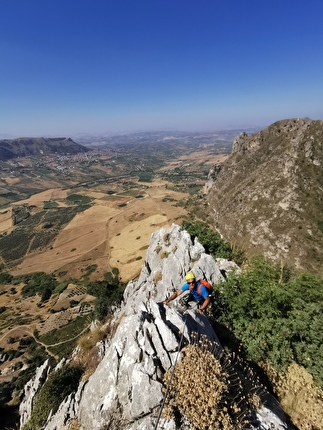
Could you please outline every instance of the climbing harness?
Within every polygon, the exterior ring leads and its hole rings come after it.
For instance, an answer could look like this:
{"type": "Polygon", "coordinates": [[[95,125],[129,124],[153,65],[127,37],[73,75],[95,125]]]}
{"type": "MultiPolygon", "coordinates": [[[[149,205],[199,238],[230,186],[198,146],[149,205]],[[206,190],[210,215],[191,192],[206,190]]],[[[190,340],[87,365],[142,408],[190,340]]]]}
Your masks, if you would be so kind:
{"type": "Polygon", "coordinates": [[[184,335],[184,331],[186,324],[187,315],[189,314],[185,310],[184,315],[185,315],[182,333],[177,353],[174,365],[168,382],[167,386],[162,403],[160,409],[156,422],[154,429],[155,430],[157,430],[158,426],[161,416],[170,388],[175,369],[177,361],[178,361],[180,350],[181,352],[181,346],[183,341],[184,335]]]}

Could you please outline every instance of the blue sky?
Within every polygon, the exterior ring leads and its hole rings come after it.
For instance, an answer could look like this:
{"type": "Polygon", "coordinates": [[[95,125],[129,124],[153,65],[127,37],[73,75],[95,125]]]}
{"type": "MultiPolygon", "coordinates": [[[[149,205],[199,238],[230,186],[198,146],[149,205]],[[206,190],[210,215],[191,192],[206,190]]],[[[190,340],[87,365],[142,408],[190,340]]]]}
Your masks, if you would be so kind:
{"type": "Polygon", "coordinates": [[[98,134],[144,130],[160,130],[207,131],[231,128],[264,127],[279,119],[308,116],[313,119],[323,119],[323,0],[244,0],[13,0],[0,0],[0,136],[72,136],[82,132],[98,134]]]}

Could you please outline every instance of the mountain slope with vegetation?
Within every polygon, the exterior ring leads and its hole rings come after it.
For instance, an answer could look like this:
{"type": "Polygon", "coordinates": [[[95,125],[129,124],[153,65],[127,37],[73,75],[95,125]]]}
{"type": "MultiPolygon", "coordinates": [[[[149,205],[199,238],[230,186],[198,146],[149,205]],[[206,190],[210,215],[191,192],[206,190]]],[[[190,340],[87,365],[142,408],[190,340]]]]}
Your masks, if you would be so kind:
{"type": "Polygon", "coordinates": [[[250,136],[245,133],[240,134],[234,141],[232,153],[222,165],[215,165],[210,172],[207,186],[208,190],[208,201],[213,212],[214,224],[228,240],[246,250],[249,255],[262,254],[274,261],[293,266],[301,270],[322,273],[323,246],[323,179],[322,171],[323,159],[323,121],[316,121],[305,119],[290,119],[276,122],[267,128],[250,136]]]}
{"type": "Polygon", "coordinates": [[[4,161],[7,160],[19,157],[26,157],[47,154],[73,154],[90,151],[89,149],[76,143],[71,138],[19,138],[15,139],[10,139],[0,140],[0,159],[4,161]]]}
{"type": "MultiPolygon", "coordinates": [[[[208,311],[208,320],[224,348],[225,356],[235,357],[235,370],[248,394],[263,392],[260,385],[249,387],[251,374],[259,379],[278,400],[295,425],[301,430],[321,428],[323,406],[322,327],[323,282],[320,274],[297,273],[290,265],[319,272],[317,268],[280,256],[272,263],[260,256],[249,258],[251,254],[263,254],[275,259],[273,249],[290,233],[295,215],[319,219],[319,212],[312,212],[312,189],[320,180],[320,121],[286,120],[275,124],[262,132],[249,136],[244,133],[235,140],[229,162],[216,165],[210,176],[209,187],[219,184],[246,196],[244,208],[227,200],[229,209],[217,227],[222,232],[235,220],[237,230],[241,227],[233,215],[250,215],[249,229],[255,221],[254,215],[261,214],[261,227],[280,225],[282,230],[272,230],[266,246],[260,246],[265,237],[254,223],[255,232],[250,247],[246,239],[241,241],[231,236],[231,245],[216,231],[205,223],[191,220],[207,219],[208,209],[202,194],[196,192],[178,202],[172,188],[191,185],[186,176],[193,166],[200,171],[206,160],[211,165],[209,148],[201,152],[198,165],[196,153],[190,154],[192,162],[182,158],[171,163],[168,170],[164,165],[154,174],[167,176],[170,181],[151,188],[151,183],[144,183],[142,188],[128,181],[129,190],[117,193],[110,183],[87,186],[68,195],[67,190],[55,191],[55,202],[44,195],[12,209],[10,230],[5,230],[0,241],[4,246],[1,256],[7,266],[0,267],[0,311],[1,315],[0,352],[5,359],[0,368],[0,408],[13,424],[25,383],[41,364],[46,372],[48,353],[51,361],[68,358],[62,369],[52,373],[32,402],[27,394],[21,416],[31,416],[24,428],[35,428],[44,424],[52,407],[54,413],[65,396],[70,393],[57,413],[46,425],[47,430],[59,428],[94,428],[96,418],[104,428],[108,425],[137,430],[142,420],[154,424],[161,396],[158,385],[164,372],[175,357],[174,339],[168,336],[170,309],[159,302],[181,284],[186,270],[194,268],[214,284],[215,303],[208,311]],[[149,192],[156,198],[161,192],[157,210],[163,214],[165,200],[173,203],[178,222],[180,204],[188,211],[181,228],[177,226],[154,234],[155,239],[147,253],[142,230],[138,233],[136,221],[143,228],[162,226],[155,222],[144,223],[149,192]],[[124,286],[116,267],[102,276],[103,262],[94,260],[94,254],[102,255],[103,248],[98,247],[93,237],[99,225],[91,226],[94,219],[104,221],[104,228],[114,240],[108,250],[111,254],[121,245],[120,257],[114,259],[120,269],[129,269],[133,259],[143,268],[138,281],[130,281],[123,296],[124,286]],[[81,253],[77,260],[78,274],[72,277],[62,268],[46,272],[37,253],[37,273],[25,274],[25,238],[30,259],[41,248],[50,254],[51,260],[62,259],[80,252],[84,234],[88,251],[85,258],[81,253]],[[126,401],[124,409],[109,404],[108,410],[88,399],[100,390],[120,390],[120,402],[126,401]],[[143,265],[143,257],[125,258],[125,238],[147,254],[143,265]],[[57,230],[61,230],[68,241],[64,255],[56,242],[57,230]],[[61,229],[69,218],[78,218],[77,229],[61,229]],[[236,266],[222,259],[234,260],[240,267],[238,271],[230,274],[227,268],[236,266]],[[9,266],[18,264],[22,275],[7,272],[9,266]],[[141,335],[147,350],[134,352],[134,339],[142,348],[141,335]],[[105,321],[104,325],[88,332],[96,320],[105,321]],[[197,255],[201,250],[201,243],[206,253],[199,264],[197,255]],[[294,184],[305,187],[306,180],[309,188],[302,194],[294,184]],[[85,229],[84,218],[92,221],[87,235],[85,229]],[[289,199],[275,201],[279,193],[287,195],[289,199]],[[75,401],[84,398],[79,414],[75,401]],[[107,352],[111,343],[115,343],[112,356],[107,352]],[[123,217],[130,230],[120,226],[123,217]],[[110,210],[114,204],[113,214],[104,209],[103,202],[110,210]],[[165,352],[159,351],[160,345],[168,345],[165,352]],[[120,310],[116,308],[122,297],[124,302],[120,310]],[[141,306],[135,311],[136,295],[141,306]],[[184,237],[183,245],[178,241],[177,234],[184,237]],[[141,364],[152,357],[152,365],[141,364]],[[165,320],[168,329],[162,329],[160,324],[165,320]],[[126,313],[124,305],[128,300],[130,306],[126,313]],[[78,343],[78,354],[71,352],[78,343]],[[89,219],[85,213],[94,208],[89,219]],[[116,369],[121,371],[115,383],[116,369]],[[147,378],[148,390],[142,389],[147,378]],[[121,333],[120,339],[114,337],[117,331],[121,333]],[[39,200],[41,204],[37,209],[34,203],[39,200]],[[149,394],[148,401],[143,395],[145,391],[149,394]],[[101,384],[103,378],[111,384],[101,384]],[[89,411],[89,404],[97,406],[89,411]],[[128,240],[133,230],[133,241],[128,240]],[[141,382],[136,386],[138,374],[141,382]],[[133,384],[126,388],[125,382],[133,384]]],[[[172,413],[168,418],[177,420],[179,411],[194,423],[196,409],[205,402],[196,402],[191,373],[187,372],[187,392],[181,397],[194,396],[188,408],[174,400],[183,386],[179,362],[174,376],[170,398],[172,413]]],[[[239,401],[238,416],[231,409],[218,417],[235,420],[228,428],[237,430],[241,417],[245,417],[250,406],[258,408],[249,397],[242,402],[242,393],[228,390],[239,401]]],[[[203,364],[202,351],[198,350],[198,362],[188,360],[194,366],[203,364]]],[[[129,153],[130,143],[119,156],[130,157],[137,152],[129,153]]],[[[146,173],[148,164],[138,164],[139,172],[146,173]]],[[[9,209],[2,209],[3,223],[9,216],[9,209]]],[[[295,239],[304,230],[297,225],[295,239]]],[[[102,160],[97,152],[93,158],[97,162],[102,160]]],[[[197,383],[205,389],[204,377],[197,383]]],[[[174,220],[168,210],[168,223],[174,220]]],[[[180,332],[177,327],[174,333],[177,340],[180,332]]],[[[290,246],[288,257],[296,250],[290,246]]],[[[107,160],[112,163],[119,158],[112,157],[107,160]]],[[[153,163],[162,161],[155,155],[153,163]]],[[[202,430],[202,421],[195,422],[202,430]]]]}

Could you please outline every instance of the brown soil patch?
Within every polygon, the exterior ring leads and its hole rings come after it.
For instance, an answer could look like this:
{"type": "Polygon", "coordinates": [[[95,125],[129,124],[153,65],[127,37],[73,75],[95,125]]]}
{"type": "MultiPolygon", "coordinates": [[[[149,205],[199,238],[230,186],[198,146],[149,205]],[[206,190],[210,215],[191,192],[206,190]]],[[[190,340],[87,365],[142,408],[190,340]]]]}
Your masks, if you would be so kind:
{"type": "Polygon", "coordinates": [[[20,183],[20,179],[19,178],[11,177],[8,176],[8,177],[3,178],[3,179],[7,185],[14,185],[20,183]]]}
{"type": "Polygon", "coordinates": [[[54,201],[65,200],[68,194],[68,191],[60,188],[56,188],[52,189],[49,189],[31,196],[29,199],[23,200],[18,202],[18,204],[22,204],[25,203],[31,206],[35,206],[39,208],[43,208],[44,204],[44,202],[54,201]]]}
{"type": "MultiPolygon", "coordinates": [[[[108,271],[115,267],[119,269],[121,279],[126,282],[139,274],[145,255],[151,234],[161,227],[168,227],[173,223],[180,223],[186,213],[185,209],[175,206],[176,201],[186,198],[187,194],[172,191],[166,188],[166,181],[158,181],[146,185],[144,190],[139,192],[144,198],[137,198],[131,195],[114,195],[110,196],[101,192],[82,190],[77,193],[89,196],[95,199],[92,207],[78,214],[74,218],[59,234],[50,249],[35,252],[28,254],[22,263],[10,272],[14,275],[43,271],[47,273],[58,273],[67,272],[65,277],[81,278],[88,266],[97,264],[97,270],[92,274],[92,278],[99,279],[108,271]],[[162,201],[166,195],[171,201],[162,201]]],[[[67,190],[53,189],[34,195],[24,202],[41,208],[44,201],[63,199],[67,196],[67,190]]]]}
{"type": "Polygon", "coordinates": [[[216,163],[221,161],[221,162],[225,160],[228,156],[223,154],[215,156],[209,149],[204,149],[206,150],[199,150],[190,154],[190,156],[183,155],[177,159],[179,160],[196,165],[202,163],[208,165],[212,165],[216,163]]]}
{"type": "Polygon", "coordinates": [[[189,170],[189,166],[195,167],[201,165],[210,167],[217,163],[223,162],[229,156],[224,154],[218,155],[213,155],[210,151],[206,149],[207,150],[201,150],[191,153],[189,157],[187,155],[183,155],[168,163],[167,166],[163,166],[159,171],[169,171],[174,170],[177,166],[177,168],[185,166],[188,172],[189,170]]]}
{"type": "Polygon", "coordinates": [[[0,233],[8,231],[13,226],[12,217],[12,207],[5,209],[0,212],[0,233]]]}

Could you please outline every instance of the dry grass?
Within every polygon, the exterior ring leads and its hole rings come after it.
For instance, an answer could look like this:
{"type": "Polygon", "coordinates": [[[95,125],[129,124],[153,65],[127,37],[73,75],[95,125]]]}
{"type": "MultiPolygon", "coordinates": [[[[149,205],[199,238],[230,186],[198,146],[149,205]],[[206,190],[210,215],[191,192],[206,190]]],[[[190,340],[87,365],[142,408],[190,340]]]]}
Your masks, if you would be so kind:
{"type": "MultiPolygon", "coordinates": [[[[193,426],[193,430],[237,430],[241,427],[232,421],[225,403],[225,398],[227,387],[227,375],[220,363],[210,351],[202,351],[197,345],[189,345],[183,351],[183,359],[176,366],[168,396],[166,400],[164,411],[164,416],[169,419],[174,418],[174,414],[177,408],[183,416],[187,417],[193,426]]],[[[165,383],[168,384],[172,372],[165,373],[165,383]]]]}
{"type": "MultiPolygon", "coordinates": [[[[174,222],[180,222],[186,215],[186,209],[172,206],[171,202],[163,201],[166,191],[165,184],[156,179],[145,191],[145,199],[140,199],[130,196],[126,198],[127,206],[121,208],[120,204],[126,200],[123,195],[107,196],[98,191],[82,190],[82,195],[90,196],[93,200],[91,207],[76,215],[73,219],[58,235],[50,247],[27,253],[23,261],[17,266],[12,269],[12,274],[17,275],[39,271],[49,272],[66,272],[64,279],[73,278],[80,278],[89,264],[94,264],[98,267],[91,275],[91,280],[99,279],[108,271],[115,267],[119,269],[121,279],[126,282],[134,278],[139,274],[151,235],[156,229],[164,227],[168,228],[174,222]]],[[[18,203],[33,204],[38,210],[42,209],[44,200],[44,193],[39,193],[26,200],[18,203]]],[[[0,231],[9,231],[13,227],[7,223],[11,219],[8,214],[1,214],[0,221],[0,231]]],[[[185,193],[167,190],[176,200],[188,195],[185,193]]],[[[54,190],[46,190],[46,201],[50,201],[54,190]]]]}
{"type": "Polygon", "coordinates": [[[67,426],[65,426],[65,429],[68,430],[80,430],[81,428],[79,421],[75,418],[76,419],[72,419],[67,422],[67,426]]]}
{"type": "Polygon", "coordinates": [[[74,357],[74,363],[81,366],[84,366],[84,372],[82,376],[82,381],[86,381],[95,371],[100,361],[98,343],[106,338],[106,334],[105,330],[101,327],[97,326],[95,329],[83,335],[79,338],[77,343],[78,347],[77,353],[74,357]]]}
{"type": "Polygon", "coordinates": [[[104,339],[106,336],[105,332],[100,328],[102,327],[97,327],[89,333],[87,333],[83,335],[79,338],[77,343],[80,348],[81,351],[86,354],[87,353],[100,341],[104,339]]]}
{"type": "Polygon", "coordinates": [[[162,272],[158,271],[160,272],[156,272],[156,274],[154,276],[154,283],[156,284],[160,281],[162,280],[162,272]]]}
{"type": "Polygon", "coordinates": [[[155,249],[154,251],[158,254],[161,250],[162,248],[159,244],[155,249]]]}
{"type": "Polygon", "coordinates": [[[168,246],[170,245],[170,234],[168,233],[166,233],[163,238],[164,241],[167,247],[168,246]]]}
{"type": "Polygon", "coordinates": [[[272,369],[268,369],[276,391],[282,406],[286,412],[291,418],[292,422],[297,426],[299,430],[318,430],[322,429],[323,417],[323,392],[315,384],[310,374],[302,367],[295,364],[290,365],[285,375],[280,375],[272,369]]]}
{"type": "Polygon", "coordinates": [[[113,337],[118,327],[124,316],[125,315],[121,315],[119,319],[115,324],[111,324],[111,320],[108,320],[104,326],[98,327],[89,333],[81,337],[78,341],[79,351],[74,359],[79,365],[83,365],[85,368],[84,372],[82,376],[82,381],[86,381],[95,371],[97,367],[100,362],[99,350],[98,343],[105,339],[113,337]]]}
{"type": "Polygon", "coordinates": [[[89,379],[89,378],[95,371],[100,362],[99,351],[97,346],[94,346],[87,354],[86,356],[85,369],[81,379],[82,381],[83,382],[89,379]]]}

